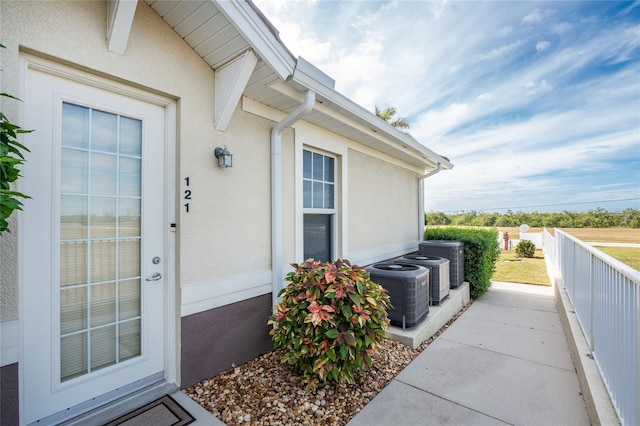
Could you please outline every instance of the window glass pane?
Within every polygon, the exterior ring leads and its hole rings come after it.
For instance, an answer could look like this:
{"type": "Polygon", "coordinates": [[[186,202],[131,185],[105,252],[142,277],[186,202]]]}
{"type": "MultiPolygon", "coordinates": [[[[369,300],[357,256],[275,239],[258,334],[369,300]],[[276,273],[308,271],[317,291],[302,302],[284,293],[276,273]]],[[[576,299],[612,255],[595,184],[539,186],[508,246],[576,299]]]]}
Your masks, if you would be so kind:
{"type": "Polygon", "coordinates": [[[85,329],[87,326],[87,308],[86,287],[62,289],[60,295],[61,300],[60,325],[61,333],[65,334],[85,329]]]}
{"type": "Polygon", "coordinates": [[[107,284],[95,285],[90,287],[91,302],[90,306],[91,316],[91,326],[94,327],[115,322],[116,316],[116,283],[109,283],[107,284]]]}
{"type": "Polygon", "coordinates": [[[105,241],[93,241],[90,245],[91,249],[90,262],[91,278],[90,282],[94,283],[98,282],[111,281],[115,280],[116,270],[116,240],[107,240],[105,241]]]}
{"type": "Polygon", "coordinates": [[[323,198],[324,200],[323,191],[323,184],[320,182],[313,182],[313,194],[312,199],[313,197],[312,207],[315,208],[323,208],[323,198]]]}
{"type": "Polygon", "coordinates": [[[126,155],[139,156],[141,155],[142,122],[139,120],[126,117],[120,117],[120,154],[126,155]]]}
{"type": "Polygon", "coordinates": [[[63,195],[61,198],[60,236],[62,240],[87,238],[88,205],[86,196],[79,196],[63,195]]]}
{"type": "Polygon", "coordinates": [[[84,107],[79,106],[66,103],[63,103],[62,134],[62,146],[71,147],[89,149],[89,109],[84,107]]]}
{"type": "Polygon", "coordinates": [[[141,160],[133,158],[121,157],[120,160],[120,196],[140,196],[141,174],[141,160]]]}
{"type": "Polygon", "coordinates": [[[119,242],[119,279],[140,277],[140,240],[124,240],[119,242]]]}
{"type": "Polygon", "coordinates": [[[81,242],[72,241],[68,242],[62,242],[60,248],[60,285],[64,286],[80,284],[84,284],[88,282],[87,269],[88,247],[88,242],[81,242]]]}
{"type": "Polygon", "coordinates": [[[331,238],[332,234],[331,223],[331,215],[313,214],[306,214],[304,217],[304,255],[305,259],[312,258],[322,261],[331,261],[331,238]]]}
{"type": "Polygon", "coordinates": [[[334,184],[330,184],[326,183],[324,185],[324,208],[331,209],[335,208],[334,207],[334,184]]]}
{"type": "Polygon", "coordinates": [[[311,179],[312,175],[312,153],[309,151],[304,150],[303,153],[303,178],[306,179],[311,179]]]}
{"type": "Polygon", "coordinates": [[[311,181],[307,180],[306,180],[304,181],[303,182],[303,207],[306,208],[311,208],[312,206],[312,188],[311,181]]]}
{"type": "Polygon", "coordinates": [[[88,194],[88,152],[71,149],[62,148],[61,185],[61,193],[67,193],[88,194]]]}
{"type": "Polygon", "coordinates": [[[324,156],[324,180],[327,182],[334,182],[334,158],[324,156]]]}
{"type": "Polygon", "coordinates": [[[116,156],[112,155],[93,153],[91,156],[91,194],[112,195],[116,195],[116,156]]]}
{"type": "Polygon", "coordinates": [[[140,280],[132,280],[128,281],[121,281],[119,284],[119,290],[118,294],[119,302],[119,320],[123,320],[140,316],[140,280]]]}
{"type": "Polygon", "coordinates": [[[91,225],[90,234],[92,238],[101,238],[116,237],[116,197],[91,197],[91,225]]]}
{"type": "Polygon", "coordinates": [[[140,236],[140,218],[141,214],[140,205],[140,198],[127,199],[121,198],[119,208],[119,224],[118,222],[119,236],[121,237],[140,236]]]}
{"type": "Polygon", "coordinates": [[[109,152],[113,153],[117,152],[117,115],[97,110],[92,110],[91,125],[91,149],[93,150],[109,152]]]}
{"type": "Polygon", "coordinates": [[[130,321],[120,324],[119,361],[122,361],[137,356],[141,354],[141,342],[140,319],[130,321]]]}
{"type": "Polygon", "coordinates": [[[87,373],[88,368],[87,347],[87,336],[86,332],[67,336],[61,338],[61,381],[65,381],[87,373]]]}
{"type": "Polygon", "coordinates": [[[91,343],[91,370],[95,370],[115,364],[116,360],[116,330],[115,325],[94,329],[90,331],[91,343]]]}
{"type": "Polygon", "coordinates": [[[313,153],[312,177],[315,180],[322,180],[323,178],[323,157],[321,154],[313,153]]]}

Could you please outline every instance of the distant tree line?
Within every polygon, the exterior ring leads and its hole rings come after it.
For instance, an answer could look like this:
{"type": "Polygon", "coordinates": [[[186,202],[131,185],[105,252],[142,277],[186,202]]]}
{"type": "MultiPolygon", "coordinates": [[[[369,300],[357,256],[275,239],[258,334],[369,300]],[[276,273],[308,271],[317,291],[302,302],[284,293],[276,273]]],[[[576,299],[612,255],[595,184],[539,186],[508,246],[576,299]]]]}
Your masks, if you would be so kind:
{"type": "Polygon", "coordinates": [[[430,212],[425,214],[425,225],[479,226],[508,227],[516,227],[526,223],[529,227],[566,228],[606,228],[613,227],[640,228],[640,210],[628,208],[620,212],[610,212],[601,208],[584,212],[571,212],[567,211],[551,213],[541,213],[535,212],[531,213],[507,211],[503,214],[472,211],[449,214],[442,212],[430,212]]]}

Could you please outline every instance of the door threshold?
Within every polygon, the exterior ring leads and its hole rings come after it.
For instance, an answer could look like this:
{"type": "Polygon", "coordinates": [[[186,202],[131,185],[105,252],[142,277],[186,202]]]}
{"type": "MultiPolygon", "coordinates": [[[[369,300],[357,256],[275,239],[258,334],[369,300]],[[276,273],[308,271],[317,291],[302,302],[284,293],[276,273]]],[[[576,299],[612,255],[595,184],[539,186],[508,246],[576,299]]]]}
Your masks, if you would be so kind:
{"type": "Polygon", "coordinates": [[[164,381],[162,373],[158,373],[160,378],[156,375],[140,380],[125,387],[121,388],[52,415],[38,421],[31,425],[86,426],[100,426],[123,415],[141,406],[149,403],[165,395],[171,394],[180,388],[176,385],[164,381]]]}

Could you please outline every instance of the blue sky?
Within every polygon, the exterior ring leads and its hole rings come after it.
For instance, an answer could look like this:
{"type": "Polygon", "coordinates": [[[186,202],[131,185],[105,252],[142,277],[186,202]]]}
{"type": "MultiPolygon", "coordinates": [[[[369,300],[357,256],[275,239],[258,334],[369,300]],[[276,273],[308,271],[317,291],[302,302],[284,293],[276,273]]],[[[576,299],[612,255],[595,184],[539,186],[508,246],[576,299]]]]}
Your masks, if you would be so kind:
{"type": "Polygon", "coordinates": [[[296,55],[305,58],[336,80],[336,89],[367,109],[394,105],[411,123],[409,131],[418,141],[454,162],[455,168],[427,179],[426,210],[431,211],[548,211],[583,211],[599,208],[618,210],[630,207],[640,210],[640,2],[524,1],[305,1],[253,0],[279,31],[284,44],[296,55]]]}

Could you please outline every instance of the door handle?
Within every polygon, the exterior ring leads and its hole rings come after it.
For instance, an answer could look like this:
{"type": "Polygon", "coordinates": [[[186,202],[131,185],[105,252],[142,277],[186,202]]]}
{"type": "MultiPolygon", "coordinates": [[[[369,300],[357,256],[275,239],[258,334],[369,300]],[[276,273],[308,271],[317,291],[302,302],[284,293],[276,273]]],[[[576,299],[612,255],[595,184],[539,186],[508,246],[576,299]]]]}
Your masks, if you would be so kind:
{"type": "Polygon", "coordinates": [[[157,281],[161,279],[162,277],[162,276],[159,272],[155,272],[150,278],[146,278],[146,281],[157,281]]]}

